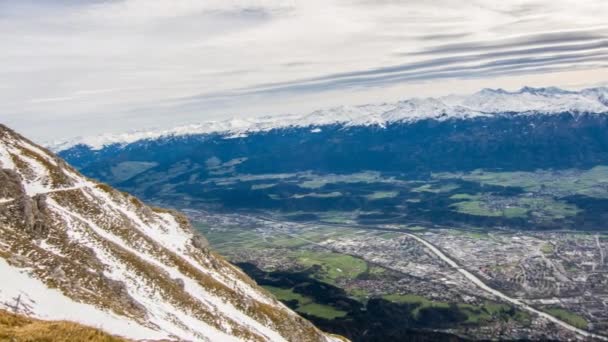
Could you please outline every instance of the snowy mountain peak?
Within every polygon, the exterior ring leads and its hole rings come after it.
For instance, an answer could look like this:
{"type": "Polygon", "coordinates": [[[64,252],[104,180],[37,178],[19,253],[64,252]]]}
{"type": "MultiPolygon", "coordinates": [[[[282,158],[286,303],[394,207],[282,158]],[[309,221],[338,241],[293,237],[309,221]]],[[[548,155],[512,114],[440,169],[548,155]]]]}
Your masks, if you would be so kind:
{"type": "Polygon", "coordinates": [[[206,240],[195,233],[184,216],[175,212],[146,206],[136,198],[85,178],[60,159],[0,124],[0,275],[0,308],[43,319],[68,320],[100,328],[110,333],[133,339],[219,341],[335,341],[339,339],[325,335],[272,297],[239,270],[206,248],[206,240]]]}
{"type": "Polygon", "coordinates": [[[509,94],[509,92],[501,88],[495,88],[497,89],[489,88],[485,88],[476,93],[479,96],[490,96],[494,94],[509,94]]]}
{"type": "Polygon", "coordinates": [[[576,94],[576,92],[566,90],[556,87],[535,87],[525,86],[516,91],[511,92],[501,88],[491,89],[493,88],[485,88],[475,94],[478,96],[507,95],[529,94],[536,95],[550,96],[554,95],[567,94],[576,94]]]}
{"type": "Polygon", "coordinates": [[[237,118],[224,121],[214,121],[161,130],[139,131],[122,134],[108,134],[91,137],[81,137],[70,140],[50,143],[51,148],[56,151],[61,151],[80,144],[87,145],[95,150],[111,144],[126,144],[145,139],[155,139],[159,137],[217,133],[232,137],[240,137],[252,132],[261,132],[279,128],[319,126],[337,124],[348,126],[363,126],[376,125],[382,127],[392,123],[411,122],[426,119],[446,120],[452,118],[462,119],[508,113],[513,114],[541,114],[546,115],[569,112],[574,113],[608,113],[608,88],[591,88],[576,92],[553,87],[540,88],[524,87],[513,93],[502,89],[491,89],[487,88],[468,96],[448,96],[437,98],[415,98],[393,103],[373,104],[354,106],[341,106],[319,110],[303,115],[262,116],[257,118],[241,119],[237,118]]]}

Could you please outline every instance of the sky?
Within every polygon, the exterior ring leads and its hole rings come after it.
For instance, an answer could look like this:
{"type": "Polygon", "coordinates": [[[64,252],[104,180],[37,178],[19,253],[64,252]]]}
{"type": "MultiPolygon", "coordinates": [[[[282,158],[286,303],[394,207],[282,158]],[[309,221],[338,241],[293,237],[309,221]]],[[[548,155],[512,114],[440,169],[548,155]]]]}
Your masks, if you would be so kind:
{"type": "Polygon", "coordinates": [[[39,142],[112,132],[159,128],[226,118],[308,112],[329,106],[387,102],[410,98],[470,93],[486,87],[514,90],[524,86],[558,86],[570,89],[608,85],[608,0],[460,0],[156,0],[0,0],[0,121],[39,142]]]}

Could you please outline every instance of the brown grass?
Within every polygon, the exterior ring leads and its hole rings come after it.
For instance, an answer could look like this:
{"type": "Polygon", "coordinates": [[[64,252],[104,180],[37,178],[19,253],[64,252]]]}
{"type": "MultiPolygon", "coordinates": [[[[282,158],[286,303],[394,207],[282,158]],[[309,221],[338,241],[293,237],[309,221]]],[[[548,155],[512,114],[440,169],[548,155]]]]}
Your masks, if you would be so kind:
{"type": "Polygon", "coordinates": [[[113,194],[114,190],[113,188],[108,185],[104,183],[97,183],[96,186],[99,189],[109,194],[113,194]]]}
{"type": "Polygon", "coordinates": [[[128,340],[110,335],[97,329],[66,321],[44,321],[13,314],[0,309],[0,342],[67,342],[78,341],[101,342],[119,342],[128,340]]]}
{"type": "Polygon", "coordinates": [[[17,146],[23,156],[29,157],[37,162],[42,165],[48,171],[50,179],[51,185],[54,187],[63,187],[72,185],[73,181],[63,172],[62,167],[53,165],[46,159],[42,156],[37,153],[26,148],[21,146],[17,146]]]}

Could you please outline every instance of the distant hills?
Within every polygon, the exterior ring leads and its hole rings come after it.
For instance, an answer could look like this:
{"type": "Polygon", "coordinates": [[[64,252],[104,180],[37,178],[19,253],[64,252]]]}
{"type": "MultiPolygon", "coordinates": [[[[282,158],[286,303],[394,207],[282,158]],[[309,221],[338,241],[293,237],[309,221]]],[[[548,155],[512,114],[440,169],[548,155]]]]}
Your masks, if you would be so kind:
{"type": "Polygon", "coordinates": [[[54,151],[63,151],[77,145],[84,145],[96,150],[115,144],[124,145],[143,140],[192,135],[213,134],[220,134],[227,137],[241,137],[252,133],[291,128],[320,127],[330,125],[338,125],[346,127],[361,126],[371,126],[384,127],[392,124],[407,123],[428,119],[444,120],[494,116],[498,115],[584,113],[608,113],[608,88],[604,87],[586,89],[579,91],[567,91],[555,87],[541,88],[524,87],[518,91],[511,92],[500,89],[485,89],[468,96],[449,96],[438,98],[416,98],[393,103],[373,104],[357,106],[343,106],[320,110],[304,115],[286,115],[251,118],[236,118],[223,121],[215,121],[177,127],[146,131],[135,131],[118,134],[104,134],[99,136],[79,137],[70,140],[53,142],[48,144],[54,151]]]}
{"type": "MultiPolygon", "coordinates": [[[[604,218],[602,211],[606,204],[603,198],[585,196],[589,183],[577,191],[576,177],[569,177],[570,189],[567,193],[548,187],[537,193],[548,204],[553,200],[581,209],[540,224],[537,212],[527,207],[526,213],[506,218],[472,214],[480,211],[462,209],[457,214],[455,199],[450,197],[461,192],[474,196],[487,191],[500,199],[490,200],[487,205],[513,206],[514,196],[520,196],[519,205],[528,189],[509,185],[493,187],[461,179],[455,192],[446,191],[416,204],[412,186],[401,186],[399,182],[423,181],[441,189],[453,188],[457,175],[482,170],[488,172],[528,172],[532,183],[536,171],[554,172],[571,170],[575,173],[608,164],[608,113],[605,87],[574,92],[553,88],[524,88],[516,92],[486,89],[469,96],[404,101],[393,104],[343,107],[319,111],[309,115],[230,121],[191,126],[163,131],[80,140],[87,143],[73,146],[58,153],[85,174],[153,202],[176,207],[203,208],[290,210],[379,210],[384,221],[399,222],[415,219],[434,224],[472,224],[484,226],[508,226],[529,229],[597,229],[604,218]],[[391,196],[380,201],[371,199],[370,191],[391,196]],[[448,172],[453,175],[438,185],[437,175],[448,172]]],[[[603,194],[605,185],[603,178],[598,178],[594,188],[603,194]]],[[[365,222],[377,216],[363,216],[358,221],[365,222]]]]}
{"type": "Polygon", "coordinates": [[[162,131],[87,138],[56,146],[70,147],[58,153],[88,175],[116,185],[135,183],[148,174],[168,171],[176,165],[181,165],[180,177],[196,177],[204,179],[214,175],[204,166],[211,161],[226,162],[240,160],[230,170],[242,174],[252,174],[308,171],[342,173],[365,171],[399,172],[412,177],[427,177],[431,172],[468,171],[477,169],[508,170],[587,168],[608,162],[608,88],[596,88],[573,92],[552,88],[524,88],[517,92],[486,89],[470,96],[404,101],[393,104],[333,108],[298,117],[294,116],[231,121],[190,126],[162,131]]]}

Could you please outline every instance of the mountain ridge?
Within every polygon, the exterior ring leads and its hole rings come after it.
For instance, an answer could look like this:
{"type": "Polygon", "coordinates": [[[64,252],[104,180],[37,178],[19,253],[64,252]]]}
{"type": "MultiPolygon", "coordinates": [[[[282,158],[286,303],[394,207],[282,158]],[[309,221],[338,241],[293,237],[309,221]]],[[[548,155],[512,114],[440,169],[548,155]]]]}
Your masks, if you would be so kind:
{"type": "Polygon", "coordinates": [[[0,288],[0,307],[41,319],[69,320],[102,328],[110,333],[134,339],[177,339],[181,340],[264,341],[298,340],[305,341],[337,341],[342,339],[324,334],[271,296],[237,268],[207,249],[206,240],[194,232],[186,218],[177,212],[146,206],[136,198],[84,177],[60,159],[4,126],[0,125],[0,214],[0,268],[3,278],[0,288]]]}
{"type": "Polygon", "coordinates": [[[78,145],[83,145],[95,150],[112,145],[124,145],[143,140],[151,140],[165,137],[190,135],[221,134],[228,138],[243,137],[250,133],[265,132],[276,129],[312,127],[313,131],[325,126],[338,124],[346,127],[361,126],[375,126],[382,127],[392,123],[410,123],[426,119],[444,120],[449,119],[465,119],[479,117],[490,117],[500,115],[519,115],[577,113],[592,113],[599,114],[608,113],[608,87],[589,88],[578,91],[569,91],[554,87],[537,88],[524,87],[519,90],[511,92],[503,89],[483,89],[471,95],[465,96],[452,95],[436,98],[414,98],[393,103],[371,104],[355,106],[341,106],[318,110],[304,115],[292,115],[265,116],[248,119],[242,118],[234,118],[221,121],[212,121],[175,127],[170,129],[146,130],[115,134],[105,134],[46,143],[54,151],[63,151],[78,145]]]}

